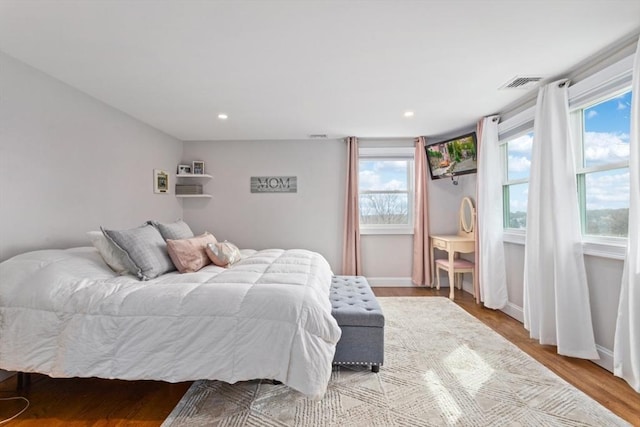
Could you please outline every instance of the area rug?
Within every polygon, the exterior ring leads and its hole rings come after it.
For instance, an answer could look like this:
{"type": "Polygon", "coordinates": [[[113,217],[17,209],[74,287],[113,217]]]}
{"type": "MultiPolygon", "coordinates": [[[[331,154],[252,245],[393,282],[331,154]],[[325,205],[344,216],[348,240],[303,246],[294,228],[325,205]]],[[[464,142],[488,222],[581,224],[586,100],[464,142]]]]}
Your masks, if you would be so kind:
{"type": "Polygon", "coordinates": [[[385,317],[385,362],[378,375],[363,367],[335,367],[324,400],[314,402],[284,385],[274,385],[267,381],[240,382],[232,385],[216,381],[198,381],[194,383],[162,426],[458,426],[628,426],[626,422],[560,378],[448,299],[441,297],[389,297],[379,298],[385,317]]]}

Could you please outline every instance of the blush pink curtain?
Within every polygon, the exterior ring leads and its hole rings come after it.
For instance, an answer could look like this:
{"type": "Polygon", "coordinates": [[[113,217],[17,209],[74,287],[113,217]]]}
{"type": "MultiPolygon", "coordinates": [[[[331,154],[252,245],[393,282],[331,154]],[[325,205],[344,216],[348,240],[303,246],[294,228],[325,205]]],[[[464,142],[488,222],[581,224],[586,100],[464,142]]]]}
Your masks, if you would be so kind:
{"type": "Polygon", "coordinates": [[[343,250],[343,258],[342,262],[344,275],[362,275],[362,266],[360,248],[359,213],[358,177],[359,171],[358,141],[356,137],[346,137],[347,149],[347,172],[345,198],[344,231],[343,250]]]}
{"type": "Polygon", "coordinates": [[[413,284],[423,286],[428,285],[431,280],[429,229],[428,194],[427,183],[427,163],[425,147],[426,141],[425,137],[418,137],[415,143],[415,207],[414,226],[413,249],[413,259],[412,280],[413,284]]]}

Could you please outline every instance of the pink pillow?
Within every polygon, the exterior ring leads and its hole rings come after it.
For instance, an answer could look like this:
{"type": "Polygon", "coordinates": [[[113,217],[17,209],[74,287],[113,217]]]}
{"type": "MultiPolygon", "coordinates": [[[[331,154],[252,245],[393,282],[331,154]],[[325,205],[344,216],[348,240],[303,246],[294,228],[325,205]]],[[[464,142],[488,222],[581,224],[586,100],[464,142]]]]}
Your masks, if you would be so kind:
{"type": "Polygon", "coordinates": [[[233,244],[227,241],[220,243],[221,242],[207,244],[206,249],[206,253],[214,264],[222,267],[226,267],[230,266],[241,259],[241,255],[239,249],[233,244]]]}
{"type": "Polygon", "coordinates": [[[218,242],[212,234],[206,232],[202,235],[191,238],[175,240],[167,239],[167,250],[173,263],[180,273],[194,272],[199,270],[211,262],[205,250],[208,244],[214,244],[218,242]]]}

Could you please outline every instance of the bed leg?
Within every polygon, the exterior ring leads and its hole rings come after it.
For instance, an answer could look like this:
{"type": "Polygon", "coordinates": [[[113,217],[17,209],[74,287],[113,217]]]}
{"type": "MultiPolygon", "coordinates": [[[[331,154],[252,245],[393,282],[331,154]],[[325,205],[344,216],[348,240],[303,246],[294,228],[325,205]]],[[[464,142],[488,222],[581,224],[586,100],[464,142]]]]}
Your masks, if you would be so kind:
{"type": "Polygon", "coordinates": [[[31,381],[31,378],[29,373],[19,372],[17,374],[17,391],[24,391],[29,389],[31,381]]]}
{"type": "Polygon", "coordinates": [[[374,373],[378,373],[380,368],[380,366],[378,365],[372,365],[371,367],[371,371],[374,373]]]}

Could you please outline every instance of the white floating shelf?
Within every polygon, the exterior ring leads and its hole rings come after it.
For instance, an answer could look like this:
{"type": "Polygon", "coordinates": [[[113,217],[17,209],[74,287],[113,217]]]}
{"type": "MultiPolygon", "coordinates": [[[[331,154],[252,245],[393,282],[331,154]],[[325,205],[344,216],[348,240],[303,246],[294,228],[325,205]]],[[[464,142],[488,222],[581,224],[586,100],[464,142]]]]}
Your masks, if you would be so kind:
{"type": "Polygon", "coordinates": [[[213,176],[209,174],[177,174],[176,177],[179,178],[213,178],[213,176]]]}
{"type": "Polygon", "coordinates": [[[208,194],[176,194],[176,197],[181,198],[212,198],[212,195],[208,194]]]}

